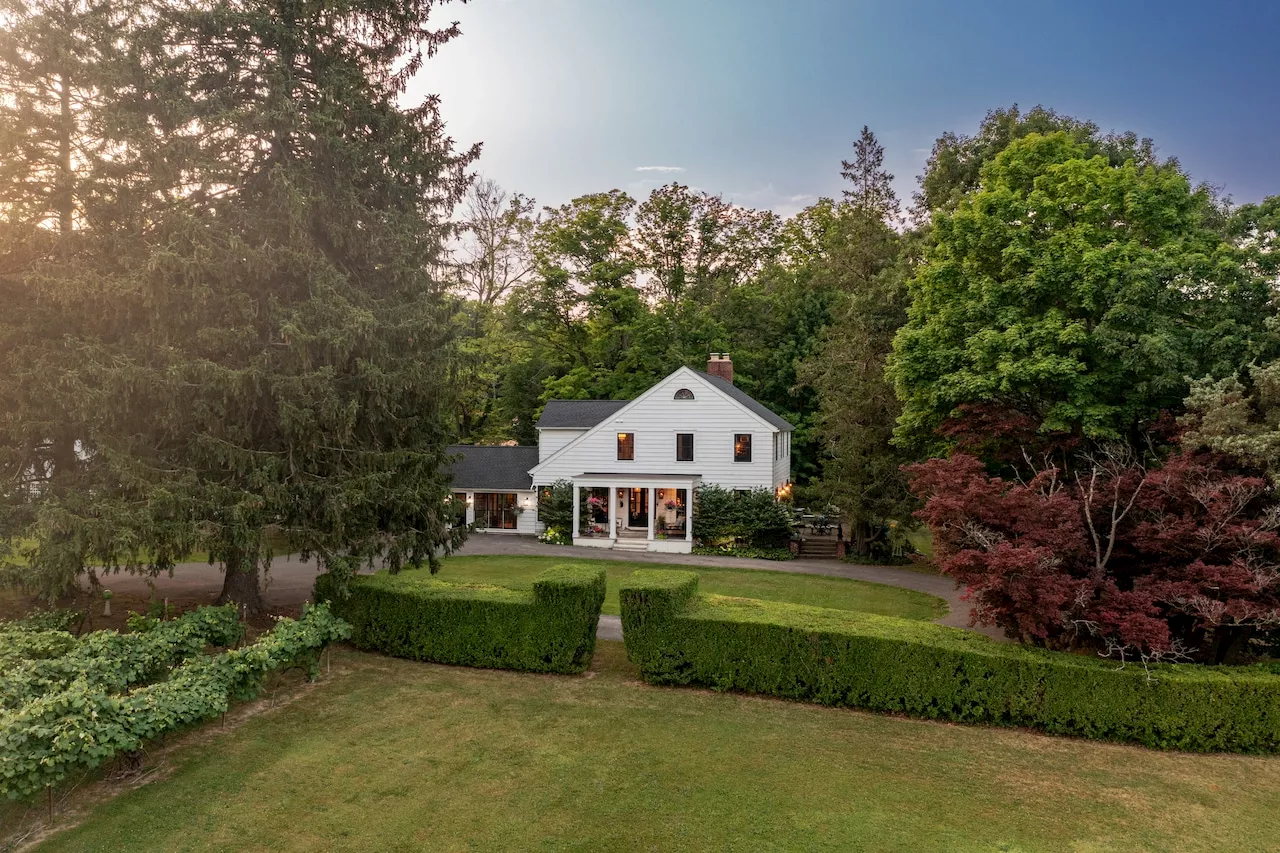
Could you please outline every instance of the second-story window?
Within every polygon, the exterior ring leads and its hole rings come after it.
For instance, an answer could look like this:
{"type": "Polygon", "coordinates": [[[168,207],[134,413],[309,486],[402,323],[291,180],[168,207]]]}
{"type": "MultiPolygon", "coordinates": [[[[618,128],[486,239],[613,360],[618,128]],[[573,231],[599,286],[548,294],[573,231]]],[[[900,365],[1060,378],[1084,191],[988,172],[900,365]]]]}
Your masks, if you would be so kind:
{"type": "Polygon", "coordinates": [[[620,433],[617,434],[617,459],[629,461],[634,460],[634,452],[635,448],[634,433],[620,433]]]}
{"type": "Polygon", "coordinates": [[[752,462],[751,444],[752,434],[735,434],[734,441],[734,462],[752,462]]]}
{"type": "Polygon", "coordinates": [[[676,435],[676,461],[683,462],[692,462],[694,459],[694,435],[690,433],[681,433],[676,435]]]}

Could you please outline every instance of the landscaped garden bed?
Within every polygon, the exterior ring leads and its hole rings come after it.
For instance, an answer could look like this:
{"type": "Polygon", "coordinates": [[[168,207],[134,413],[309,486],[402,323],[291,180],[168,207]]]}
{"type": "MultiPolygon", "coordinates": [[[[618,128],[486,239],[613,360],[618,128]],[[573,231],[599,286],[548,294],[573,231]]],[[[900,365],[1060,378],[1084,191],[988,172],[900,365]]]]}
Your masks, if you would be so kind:
{"type": "Polygon", "coordinates": [[[796,559],[796,554],[786,548],[769,548],[729,544],[717,546],[695,546],[691,552],[696,555],[759,559],[779,561],[787,561],[796,559]]]}
{"type": "Polygon", "coordinates": [[[347,635],[348,627],[321,605],[307,608],[299,620],[284,619],[251,645],[230,649],[242,640],[243,630],[234,606],[202,608],[172,621],[137,620],[135,632],[98,631],[78,638],[39,624],[9,624],[0,633],[0,655],[6,662],[0,681],[0,794],[10,799],[27,799],[67,782],[73,775],[94,769],[121,754],[136,753],[159,736],[198,724],[226,712],[231,702],[255,697],[270,672],[300,666],[313,674],[322,649],[347,635]],[[223,651],[206,655],[209,646],[223,651]]]}

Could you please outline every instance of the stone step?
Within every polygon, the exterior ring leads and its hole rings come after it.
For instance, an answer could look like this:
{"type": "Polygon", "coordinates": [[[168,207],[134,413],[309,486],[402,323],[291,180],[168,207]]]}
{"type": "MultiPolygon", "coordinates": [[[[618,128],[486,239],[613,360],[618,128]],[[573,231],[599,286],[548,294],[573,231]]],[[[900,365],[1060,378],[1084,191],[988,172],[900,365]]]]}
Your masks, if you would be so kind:
{"type": "Polygon", "coordinates": [[[838,555],[837,543],[830,540],[820,541],[802,541],[799,550],[799,556],[809,558],[834,558],[838,555]]]}
{"type": "Polygon", "coordinates": [[[636,551],[648,551],[648,539],[642,539],[636,540],[623,538],[615,541],[612,550],[636,551]]]}

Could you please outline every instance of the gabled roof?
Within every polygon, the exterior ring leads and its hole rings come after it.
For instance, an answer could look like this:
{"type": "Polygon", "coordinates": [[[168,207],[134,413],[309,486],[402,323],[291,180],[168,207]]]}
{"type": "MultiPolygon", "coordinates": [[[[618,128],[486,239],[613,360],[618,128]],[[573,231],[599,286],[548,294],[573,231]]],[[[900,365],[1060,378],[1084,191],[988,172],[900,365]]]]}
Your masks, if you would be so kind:
{"type": "MultiPolygon", "coordinates": [[[[683,366],[630,401],[549,401],[546,409],[551,410],[552,403],[584,404],[593,402],[612,407],[591,426],[576,427],[585,430],[531,469],[537,471],[571,453],[599,429],[602,422],[613,414],[641,403],[648,398],[669,379],[686,372],[719,391],[765,423],[780,431],[787,432],[793,431],[793,426],[731,383],[707,373],[683,366]]],[[[544,423],[545,414],[537,426],[545,429],[549,424],[544,423]]]]}
{"type": "Polygon", "coordinates": [[[727,381],[720,377],[702,371],[694,370],[692,371],[758,416],[781,431],[792,431],[794,426],[732,383],[727,381]]]}
{"type": "Polygon", "coordinates": [[[613,400],[550,400],[546,404],[540,417],[535,426],[540,429],[545,428],[569,428],[588,429],[595,426],[624,407],[631,401],[613,400]]]}
{"type": "Polygon", "coordinates": [[[462,458],[449,466],[454,490],[507,491],[532,490],[532,482],[529,471],[538,464],[539,450],[536,446],[489,446],[451,445],[446,450],[451,454],[462,454],[462,458]]]}

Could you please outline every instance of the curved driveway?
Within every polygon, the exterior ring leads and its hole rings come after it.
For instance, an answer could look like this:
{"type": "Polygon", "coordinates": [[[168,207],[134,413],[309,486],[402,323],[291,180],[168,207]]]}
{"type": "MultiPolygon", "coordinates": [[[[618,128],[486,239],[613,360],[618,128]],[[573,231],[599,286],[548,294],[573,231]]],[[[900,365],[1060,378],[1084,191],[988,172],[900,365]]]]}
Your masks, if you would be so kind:
{"type": "MultiPolygon", "coordinates": [[[[993,637],[1002,638],[1002,632],[988,628],[972,628],[969,623],[970,608],[961,598],[953,582],[948,578],[894,567],[862,566],[835,560],[798,559],[791,561],[773,561],[750,558],[729,558],[695,555],[616,551],[544,544],[531,537],[497,534],[474,534],[457,554],[465,556],[487,555],[559,556],[632,562],[756,569],[849,578],[904,588],[937,596],[946,600],[949,613],[936,621],[940,624],[979,631],[993,637]]],[[[274,559],[266,579],[264,595],[268,606],[274,609],[295,609],[310,596],[316,572],[315,563],[304,563],[292,555],[274,559]]],[[[178,565],[173,578],[162,576],[154,580],[157,596],[196,597],[207,594],[211,600],[221,590],[222,568],[197,562],[178,565]]],[[[104,582],[114,591],[146,594],[148,590],[143,577],[117,574],[104,582]]],[[[606,639],[621,639],[619,618],[606,616],[601,619],[600,637],[606,639]]]]}

